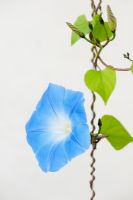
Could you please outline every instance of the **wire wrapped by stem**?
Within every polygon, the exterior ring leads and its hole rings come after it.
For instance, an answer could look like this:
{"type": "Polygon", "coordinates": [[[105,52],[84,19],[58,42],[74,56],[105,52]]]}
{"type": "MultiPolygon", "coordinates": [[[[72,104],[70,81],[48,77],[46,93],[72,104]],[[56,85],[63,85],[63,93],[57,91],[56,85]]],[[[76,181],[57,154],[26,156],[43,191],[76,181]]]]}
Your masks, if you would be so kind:
{"type": "MultiPolygon", "coordinates": [[[[91,103],[92,118],[91,123],[92,127],[91,136],[92,150],[90,155],[92,160],[91,166],[90,164],[92,170],[91,171],[90,176],[91,174],[90,186],[91,192],[92,190],[92,196],[91,194],[90,200],[93,200],[95,197],[96,193],[94,189],[95,173],[95,164],[96,160],[94,154],[96,149],[97,143],[96,139],[95,141],[95,137],[94,133],[96,128],[95,123],[96,114],[95,111],[95,106],[96,96],[94,92],[92,92],[92,105],[91,103]]],[[[91,0],[92,16],[93,17],[98,11],[98,10],[102,11],[101,4],[102,4],[102,0],[99,0],[99,2],[97,8],[94,2],[94,0],[91,0]]],[[[96,70],[96,65],[95,60],[97,56],[95,47],[97,46],[93,45],[91,49],[92,54],[92,58],[91,61],[94,69],[96,70]]]]}
{"type": "Polygon", "coordinates": [[[91,173],[90,173],[92,177],[92,179],[90,181],[90,187],[92,191],[92,195],[90,199],[91,200],[93,200],[96,194],[94,190],[94,189],[93,185],[94,187],[95,175],[94,174],[96,169],[95,169],[94,165],[95,165],[96,160],[94,156],[94,153],[96,149],[96,145],[93,145],[93,147],[90,156],[91,154],[92,161],[91,165],[90,165],[92,169],[91,173]]]}

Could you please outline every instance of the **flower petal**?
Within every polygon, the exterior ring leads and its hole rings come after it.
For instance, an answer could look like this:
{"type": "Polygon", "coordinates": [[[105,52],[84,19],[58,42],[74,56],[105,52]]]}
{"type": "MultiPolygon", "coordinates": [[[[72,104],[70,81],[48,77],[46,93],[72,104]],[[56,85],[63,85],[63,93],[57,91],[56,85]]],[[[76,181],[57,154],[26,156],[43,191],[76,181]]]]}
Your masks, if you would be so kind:
{"type": "Polygon", "coordinates": [[[78,91],[66,90],[65,93],[64,100],[64,104],[65,110],[68,114],[69,116],[73,114],[71,113],[73,113],[76,106],[77,106],[78,102],[83,100],[83,95],[82,93],[78,91]]]}
{"type": "Polygon", "coordinates": [[[73,124],[81,123],[80,124],[82,123],[85,124],[87,123],[87,119],[84,107],[84,99],[80,99],[76,106],[75,107],[74,111],[71,113],[70,117],[73,122],[73,124]]]}
{"type": "Polygon", "coordinates": [[[46,145],[40,149],[40,151],[36,154],[37,160],[38,158],[39,165],[43,171],[47,172],[49,171],[53,172],[58,170],[68,163],[68,160],[67,155],[65,151],[64,145],[64,141],[58,143],[53,145],[51,142],[49,145],[46,145]]]}
{"type": "Polygon", "coordinates": [[[74,137],[70,137],[66,140],[65,144],[65,147],[67,155],[67,156],[70,162],[74,157],[75,157],[83,153],[85,150],[75,139],[74,137]]]}
{"type": "Polygon", "coordinates": [[[63,104],[65,92],[65,88],[61,86],[50,83],[48,89],[47,88],[48,94],[48,96],[49,102],[52,108],[58,117],[58,115],[59,113],[64,111],[64,106],[63,104]]]}
{"type": "Polygon", "coordinates": [[[53,172],[58,170],[64,166],[68,163],[68,159],[65,148],[64,143],[64,141],[60,142],[60,143],[56,145],[51,154],[50,159],[50,164],[51,162],[50,167],[50,171],[53,172]]]}
{"type": "Polygon", "coordinates": [[[49,160],[51,152],[54,147],[55,144],[51,143],[50,143],[44,146],[36,153],[36,157],[38,161],[40,167],[43,171],[48,172],[50,168],[50,158],[49,160]]]}
{"type": "Polygon", "coordinates": [[[42,147],[47,144],[51,142],[52,139],[51,139],[50,135],[53,135],[48,132],[40,131],[30,131],[32,132],[28,132],[27,137],[28,144],[31,145],[32,148],[34,152],[35,153],[41,149],[41,147],[42,147]]]}
{"type": "Polygon", "coordinates": [[[73,130],[72,136],[75,137],[75,138],[80,145],[85,149],[88,149],[90,145],[90,138],[89,129],[87,125],[88,124],[78,124],[73,130]]]}
{"type": "Polygon", "coordinates": [[[46,91],[43,95],[37,106],[35,111],[33,113],[31,117],[27,123],[26,126],[26,130],[27,132],[37,130],[35,131],[40,130],[46,130],[48,126],[49,128],[49,123],[51,120],[52,118],[53,120],[58,117],[57,116],[53,110],[53,109],[50,104],[49,101],[48,96],[48,92],[46,91]]]}

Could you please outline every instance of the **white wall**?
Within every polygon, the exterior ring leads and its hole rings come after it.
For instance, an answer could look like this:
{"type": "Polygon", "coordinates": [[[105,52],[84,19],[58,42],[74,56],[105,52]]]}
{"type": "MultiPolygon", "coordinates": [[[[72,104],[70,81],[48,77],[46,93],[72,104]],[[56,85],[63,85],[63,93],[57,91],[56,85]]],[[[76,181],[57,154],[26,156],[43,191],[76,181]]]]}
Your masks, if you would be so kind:
{"type": "MultiPolygon", "coordinates": [[[[26,142],[24,126],[42,93],[46,88],[49,82],[57,83],[72,89],[84,91],[86,98],[86,106],[89,120],[91,116],[89,107],[91,102],[91,96],[85,86],[83,80],[83,76],[86,70],[92,67],[90,62],[91,54],[89,50],[90,46],[83,41],[78,42],[74,47],[70,47],[70,32],[65,23],[67,21],[73,22],[78,15],[85,13],[90,17],[90,9],[88,0],[80,1],[72,0],[48,0],[1,0],[0,3],[0,97],[0,200],[62,200],[75,199],[73,200],[89,199],[90,192],[89,187],[90,160],[89,156],[90,150],[83,155],[73,160],[69,165],[65,167],[57,173],[51,174],[46,174],[42,172],[38,166],[31,149],[26,142]]],[[[133,192],[132,188],[133,182],[133,144],[131,144],[121,151],[117,152],[105,141],[99,145],[96,153],[97,161],[96,165],[97,169],[96,173],[97,179],[95,185],[97,193],[96,200],[102,200],[106,199],[111,200],[133,200],[133,192]]],[[[133,1],[129,0],[108,0],[103,3],[110,3],[118,20],[118,28],[116,40],[104,51],[103,55],[108,63],[121,67],[128,66],[129,62],[125,60],[122,55],[128,51],[133,55],[133,30],[132,25],[133,11],[133,1]]],[[[99,96],[96,108],[99,116],[106,114],[114,114],[128,129],[132,134],[133,126],[133,77],[131,73],[127,73],[119,72],[116,90],[111,97],[108,105],[106,109],[99,96]]]]}

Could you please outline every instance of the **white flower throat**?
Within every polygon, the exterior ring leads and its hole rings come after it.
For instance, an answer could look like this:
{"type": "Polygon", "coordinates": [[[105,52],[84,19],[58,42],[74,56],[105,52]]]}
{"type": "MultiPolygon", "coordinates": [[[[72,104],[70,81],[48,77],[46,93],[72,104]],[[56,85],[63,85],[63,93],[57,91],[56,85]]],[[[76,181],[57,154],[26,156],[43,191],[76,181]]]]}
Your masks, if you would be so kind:
{"type": "Polygon", "coordinates": [[[63,139],[67,137],[72,131],[72,125],[70,119],[68,117],[60,116],[59,118],[53,121],[51,125],[52,125],[52,135],[55,140],[59,140],[58,141],[63,139]]]}
{"type": "Polygon", "coordinates": [[[60,120],[57,126],[58,132],[63,133],[61,134],[67,135],[72,131],[71,126],[71,122],[69,120],[63,119],[61,120],[60,120]]]}

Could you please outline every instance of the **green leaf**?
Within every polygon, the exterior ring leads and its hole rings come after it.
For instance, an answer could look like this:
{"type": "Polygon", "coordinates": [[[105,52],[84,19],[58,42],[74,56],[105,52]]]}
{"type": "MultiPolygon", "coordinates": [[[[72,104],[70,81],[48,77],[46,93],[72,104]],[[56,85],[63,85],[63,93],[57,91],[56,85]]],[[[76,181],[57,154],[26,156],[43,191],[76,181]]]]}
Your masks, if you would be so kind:
{"type": "Polygon", "coordinates": [[[93,17],[92,24],[94,28],[97,23],[98,22],[99,22],[100,17],[97,13],[97,15],[94,15],[93,17]]]}
{"type": "Polygon", "coordinates": [[[93,24],[93,29],[92,33],[94,38],[99,40],[101,42],[108,40],[107,39],[112,37],[113,35],[113,34],[110,28],[109,29],[109,25],[108,22],[103,22],[103,21],[100,15],[96,15],[93,17],[92,26],[93,24]]]}
{"type": "Polygon", "coordinates": [[[84,79],[86,85],[91,91],[96,92],[101,96],[105,103],[106,104],[115,87],[116,83],[116,73],[113,69],[109,68],[106,68],[106,69],[98,71],[94,70],[90,70],[86,72],[84,79]]]}
{"type": "MultiPolygon", "coordinates": [[[[74,24],[74,26],[85,34],[85,35],[89,33],[90,31],[88,24],[89,23],[85,15],[82,15],[78,17],[74,24]]],[[[72,32],[71,41],[71,45],[75,44],[80,38],[75,32],[72,32]]]]}
{"type": "Polygon", "coordinates": [[[133,61],[131,67],[131,71],[133,74],[133,61]]]}
{"type": "Polygon", "coordinates": [[[133,142],[133,138],[128,132],[122,124],[113,116],[109,115],[106,115],[102,117],[101,122],[102,122],[101,133],[102,134],[108,137],[107,138],[107,139],[112,146],[117,150],[119,150],[123,148],[128,144],[131,142],[133,142]]]}

